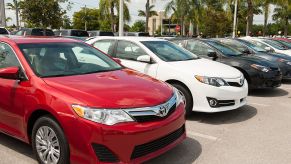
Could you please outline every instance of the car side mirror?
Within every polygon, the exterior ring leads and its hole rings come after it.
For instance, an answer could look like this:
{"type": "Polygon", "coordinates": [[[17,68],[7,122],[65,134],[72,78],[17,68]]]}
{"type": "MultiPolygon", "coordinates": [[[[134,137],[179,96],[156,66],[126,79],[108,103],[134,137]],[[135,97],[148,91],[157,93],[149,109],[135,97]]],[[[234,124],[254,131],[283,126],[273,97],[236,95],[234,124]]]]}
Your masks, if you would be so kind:
{"type": "Polygon", "coordinates": [[[265,47],[265,50],[269,52],[275,52],[273,48],[269,47],[265,47]]]}
{"type": "Polygon", "coordinates": [[[208,52],[207,55],[209,57],[214,59],[212,60],[216,60],[218,57],[217,53],[213,51],[212,52],[208,52]]]}
{"type": "Polygon", "coordinates": [[[9,79],[15,80],[19,80],[20,78],[20,71],[19,67],[9,67],[5,68],[1,68],[0,71],[0,78],[9,79]]]}
{"type": "Polygon", "coordinates": [[[113,58],[113,60],[119,64],[121,64],[121,60],[118,58],[113,58]]]}
{"type": "Polygon", "coordinates": [[[148,55],[142,55],[138,57],[137,60],[138,61],[148,63],[152,63],[152,60],[150,56],[148,55]]]}

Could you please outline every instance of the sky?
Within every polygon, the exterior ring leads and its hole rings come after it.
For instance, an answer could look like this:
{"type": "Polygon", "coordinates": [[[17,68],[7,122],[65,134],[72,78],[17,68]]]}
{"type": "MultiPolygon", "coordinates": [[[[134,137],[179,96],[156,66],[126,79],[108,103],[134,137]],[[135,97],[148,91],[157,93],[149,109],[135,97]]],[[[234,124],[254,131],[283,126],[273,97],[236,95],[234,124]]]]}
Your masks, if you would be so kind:
{"type": "MultiPolygon", "coordinates": [[[[140,17],[138,15],[138,10],[144,10],[145,6],[146,0],[131,0],[131,3],[129,3],[129,8],[131,16],[131,20],[129,23],[130,25],[134,23],[137,20],[143,20],[146,18],[140,17]]],[[[81,0],[83,1],[77,0],[68,0],[73,3],[71,11],[68,11],[68,16],[71,17],[72,17],[73,13],[79,10],[80,10],[80,8],[85,6],[85,5],[89,8],[98,8],[99,6],[99,0],[81,0]]],[[[156,0],[155,4],[154,2],[156,12],[157,11],[162,11],[165,7],[165,5],[171,0],[156,0]]],[[[12,21],[8,23],[8,25],[15,24],[15,15],[14,11],[13,11],[6,9],[6,17],[10,17],[13,19],[12,21]]],[[[263,15],[256,15],[254,18],[254,24],[263,24],[263,15]]],[[[268,22],[272,22],[272,18],[271,17],[272,13],[270,13],[270,16],[268,22]]],[[[5,3],[12,2],[12,0],[5,0],[5,3]]],[[[66,4],[62,4],[62,7],[65,8],[66,6],[66,4]]],[[[273,8],[272,6],[272,12],[273,10],[274,6],[273,8]]]]}

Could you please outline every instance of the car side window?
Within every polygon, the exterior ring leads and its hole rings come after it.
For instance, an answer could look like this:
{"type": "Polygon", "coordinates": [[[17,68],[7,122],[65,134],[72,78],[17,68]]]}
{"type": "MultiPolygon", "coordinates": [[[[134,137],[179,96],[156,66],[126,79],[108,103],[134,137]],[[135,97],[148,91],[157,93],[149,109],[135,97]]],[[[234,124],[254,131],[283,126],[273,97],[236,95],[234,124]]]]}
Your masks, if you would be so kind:
{"type": "Polygon", "coordinates": [[[114,45],[115,41],[113,40],[100,40],[102,41],[98,41],[93,44],[93,46],[97,48],[103,52],[107,54],[112,55],[112,52],[114,48],[114,45]]]}
{"type": "Polygon", "coordinates": [[[6,44],[2,43],[0,43],[0,68],[4,68],[16,66],[20,66],[20,64],[15,54],[10,46],[6,44]]]}
{"type": "Polygon", "coordinates": [[[118,41],[118,44],[116,52],[116,57],[122,59],[137,61],[137,59],[138,57],[143,55],[147,55],[147,54],[142,48],[135,44],[131,42],[127,41],[118,41]]]}
{"type": "Polygon", "coordinates": [[[23,30],[21,30],[19,31],[14,35],[22,36],[24,31],[23,30]]]}
{"type": "Polygon", "coordinates": [[[189,41],[186,47],[186,49],[187,49],[193,53],[199,56],[208,56],[206,55],[210,52],[216,52],[213,49],[202,43],[198,41],[189,41]]]}

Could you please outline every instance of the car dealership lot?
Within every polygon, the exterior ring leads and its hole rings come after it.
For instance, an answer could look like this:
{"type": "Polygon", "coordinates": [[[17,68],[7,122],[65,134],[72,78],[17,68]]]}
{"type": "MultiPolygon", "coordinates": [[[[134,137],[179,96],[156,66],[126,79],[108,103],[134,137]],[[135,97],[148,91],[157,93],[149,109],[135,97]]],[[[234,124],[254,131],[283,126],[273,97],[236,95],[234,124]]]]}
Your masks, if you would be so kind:
{"type": "MultiPolygon", "coordinates": [[[[172,150],[161,156],[148,162],[156,164],[173,163],[189,164],[190,163],[203,163],[201,164],[216,163],[230,164],[237,163],[291,163],[291,144],[290,140],[291,136],[291,81],[285,81],[280,88],[272,90],[257,90],[252,92],[248,98],[248,105],[238,110],[220,113],[210,114],[194,113],[187,121],[187,132],[188,137],[183,143],[172,150]]],[[[30,146],[3,134],[0,134],[0,164],[7,164],[16,163],[27,164],[36,163],[30,146]]]]}

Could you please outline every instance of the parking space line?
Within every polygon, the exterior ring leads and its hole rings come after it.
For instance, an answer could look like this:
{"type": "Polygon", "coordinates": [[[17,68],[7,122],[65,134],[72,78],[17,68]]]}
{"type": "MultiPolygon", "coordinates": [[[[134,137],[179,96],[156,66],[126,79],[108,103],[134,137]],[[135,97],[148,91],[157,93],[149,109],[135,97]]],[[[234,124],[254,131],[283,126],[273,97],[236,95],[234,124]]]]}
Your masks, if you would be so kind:
{"type": "Polygon", "coordinates": [[[254,105],[266,107],[271,106],[267,104],[253,103],[247,103],[250,105],[254,105]]]}
{"type": "Polygon", "coordinates": [[[215,141],[217,141],[219,138],[212,136],[204,134],[198,133],[191,131],[187,131],[187,135],[191,137],[191,136],[194,137],[198,137],[210,140],[215,141]]]}

